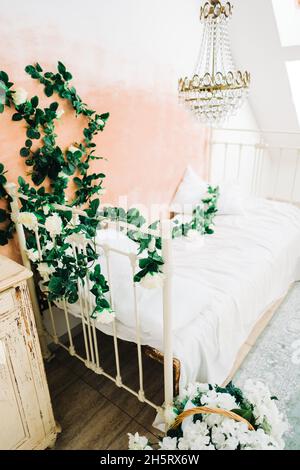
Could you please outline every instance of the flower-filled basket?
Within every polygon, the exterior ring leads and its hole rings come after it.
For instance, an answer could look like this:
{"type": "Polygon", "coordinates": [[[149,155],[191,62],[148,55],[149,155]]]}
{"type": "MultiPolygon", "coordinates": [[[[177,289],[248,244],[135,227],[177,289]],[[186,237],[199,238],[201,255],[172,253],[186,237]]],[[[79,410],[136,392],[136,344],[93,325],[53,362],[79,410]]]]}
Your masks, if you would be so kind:
{"type": "MultiPolygon", "coordinates": [[[[271,395],[269,389],[262,383],[248,380],[242,390],[236,387],[231,383],[225,387],[207,384],[192,384],[185,388],[181,394],[174,402],[174,406],[165,410],[164,419],[168,425],[168,431],[158,444],[151,445],[145,437],[129,434],[129,450],[150,450],[156,448],[164,450],[284,450],[284,435],[288,429],[288,423],[276,405],[277,398],[271,395]]],[[[156,418],[156,425],[162,424],[162,416],[156,418]]]]}

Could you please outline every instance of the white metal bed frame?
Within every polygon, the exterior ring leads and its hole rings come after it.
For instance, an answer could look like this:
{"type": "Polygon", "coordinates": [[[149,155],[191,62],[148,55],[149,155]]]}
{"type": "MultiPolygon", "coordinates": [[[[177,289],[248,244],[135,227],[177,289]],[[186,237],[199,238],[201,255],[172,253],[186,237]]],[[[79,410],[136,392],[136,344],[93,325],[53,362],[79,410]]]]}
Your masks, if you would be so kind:
{"type": "MultiPolygon", "coordinates": [[[[101,347],[97,338],[95,321],[89,316],[93,306],[93,295],[89,293],[89,279],[86,278],[85,286],[78,284],[81,312],[81,318],[86,358],[78,354],[74,346],[73,333],[70,325],[68,308],[64,301],[64,312],[68,341],[68,345],[64,344],[57,335],[56,326],[51,304],[49,302],[49,310],[52,328],[52,332],[46,332],[43,324],[33,280],[28,281],[43,355],[47,360],[51,355],[47,347],[46,334],[50,335],[54,343],[68,351],[70,355],[75,357],[84,363],[86,367],[114,382],[116,386],[124,389],[136,397],[140,402],[144,402],[158,411],[162,411],[160,404],[156,404],[147,398],[144,388],[141,335],[139,314],[136,296],[136,284],[132,281],[135,304],[136,337],[139,377],[139,391],[134,390],[123,383],[118,344],[117,321],[113,322],[113,337],[116,372],[115,378],[103,369],[101,362],[101,347]]],[[[297,134],[300,138],[300,133],[230,129],[226,130],[213,130],[210,145],[210,163],[214,158],[214,149],[222,147],[224,150],[222,175],[225,180],[231,149],[238,149],[238,158],[236,179],[239,179],[244,149],[248,147],[253,153],[253,163],[250,186],[252,194],[259,194],[262,182],[264,164],[263,157],[272,147],[266,140],[270,134],[282,135],[297,134]],[[258,135],[256,141],[252,143],[232,140],[232,134],[237,132],[244,135],[251,133],[258,135]],[[228,132],[231,136],[229,140],[223,138],[228,132]],[[218,132],[222,132],[223,137],[218,139],[218,132]]],[[[172,328],[172,268],[171,227],[169,218],[164,216],[158,229],[162,238],[162,255],[164,259],[163,314],[164,379],[164,410],[173,404],[173,357],[172,328]]],[[[109,259],[111,251],[121,255],[129,257],[132,268],[132,279],[135,272],[138,257],[134,254],[129,254],[106,245],[101,245],[106,257],[108,269],[108,283],[110,288],[111,304],[114,308],[114,294],[109,271],[109,259]]],[[[26,242],[23,226],[17,223],[16,228],[23,262],[26,267],[31,268],[31,264],[26,253],[26,242]]],[[[289,202],[295,203],[294,196],[299,171],[300,144],[294,148],[297,156],[295,167],[293,172],[289,202]]],[[[276,194],[277,183],[280,176],[280,168],[285,150],[291,148],[279,145],[279,153],[278,166],[275,170],[276,179],[273,194],[266,196],[272,199],[277,199],[276,194]]],[[[27,199],[22,195],[18,195],[9,184],[10,194],[12,198],[11,208],[16,220],[19,210],[19,198],[27,199]]],[[[117,229],[121,227],[137,229],[136,227],[122,222],[109,224],[117,229]]],[[[38,228],[35,234],[40,258],[42,261],[42,253],[38,228]]],[[[84,211],[72,207],[73,215],[85,215],[84,211]]],[[[70,207],[57,205],[55,209],[70,211],[70,207]]],[[[158,235],[158,231],[148,230],[152,235],[158,235]]],[[[76,246],[84,252],[87,246],[76,246]]],[[[73,245],[74,256],[76,256],[76,249],[73,245]]]]}

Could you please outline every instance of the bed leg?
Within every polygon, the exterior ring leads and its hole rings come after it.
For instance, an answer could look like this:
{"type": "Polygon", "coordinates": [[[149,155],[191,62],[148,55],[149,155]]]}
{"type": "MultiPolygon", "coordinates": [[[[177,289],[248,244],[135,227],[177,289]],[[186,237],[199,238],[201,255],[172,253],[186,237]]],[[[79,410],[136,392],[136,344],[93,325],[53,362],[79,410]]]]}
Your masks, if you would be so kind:
{"type": "Polygon", "coordinates": [[[166,410],[169,406],[173,406],[173,341],[172,324],[172,226],[169,220],[161,218],[162,255],[164,262],[164,275],[163,298],[163,333],[164,355],[164,401],[166,410]]]}

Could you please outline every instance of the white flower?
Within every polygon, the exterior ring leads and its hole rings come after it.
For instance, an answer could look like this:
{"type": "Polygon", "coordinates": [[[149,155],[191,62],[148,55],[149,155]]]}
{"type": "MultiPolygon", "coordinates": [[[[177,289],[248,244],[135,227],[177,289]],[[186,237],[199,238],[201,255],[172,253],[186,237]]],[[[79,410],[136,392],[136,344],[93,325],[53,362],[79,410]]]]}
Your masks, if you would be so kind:
{"type": "Polygon", "coordinates": [[[47,218],[45,223],[45,227],[46,229],[49,233],[52,238],[58,235],[62,232],[63,225],[62,220],[58,214],[54,213],[54,214],[47,218]]]}
{"type": "Polygon", "coordinates": [[[248,379],[250,380],[247,380],[243,388],[244,396],[250,401],[254,404],[261,404],[262,402],[266,402],[270,400],[270,396],[271,396],[270,392],[267,386],[261,382],[259,381],[255,382],[255,381],[248,379]]]}
{"type": "Polygon", "coordinates": [[[190,450],[190,444],[188,440],[183,437],[181,438],[179,438],[178,443],[178,449],[181,450],[190,450]]]}
{"type": "Polygon", "coordinates": [[[65,242],[69,244],[81,245],[85,243],[87,239],[83,233],[71,233],[73,234],[69,235],[65,238],[65,242]]]}
{"type": "Polygon", "coordinates": [[[98,192],[99,196],[102,196],[106,194],[107,190],[105,188],[101,188],[98,192]]]}
{"type": "Polygon", "coordinates": [[[55,268],[52,266],[48,266],[48,264],[44,262],[40,263],[39,263],[37,268],[44,282],[48,281],[51,274],[55,272],[55,268]]]}
{"type": "Polygon", "coordinates": [[[149,272],[142,278],[140,282],[141,286],[147,289],[155,289],[162,288],[163,284],[164,277],[162,273],[151,273],[149,272]]]}
{"type": "Polygon", "coordinates": [[[18,189],[16,184],[12,183],[6,183],[5,186],[5,188],[8,194],[12,197],[16,197],[18,194],[18,189]]]}
{"type": "Polygon", "coordinates": [[[156,241],[155,237],[153,237],[150,242],[148,246],[148,251],[151,253],[155,251],[156,247],[156,241]]]}
{"type": "Polygon", "coordinates": [[[183,437],[179,439],[178,446],[179,450],[201,450],[206,447],[210,445],[210,441],[209,430],[205,422],[197,421],[194,423],[191,421],[188,426],[183,428],[183,437]]]}
{"type": "Polygon", "coordinates": [[[210,444],[210,437],[208,436],[202,436],[200,435],[195,438],[191,444],[190,449],[193,450],[201,450],[203,449],[210,444]]]}
{"type": "Polygon", "coordinates": [[[235,420],[228,418],[225,417],[220,425],[220,429],[226,436],[233,435],[236,433],[237,429],[237,423],[235,420]]]}
{"type": "Polygon", "coordinates": [[[176,450],[177,448],[177,438],[166,437],[159,443],[161,451],[162,450],[176,450]]]}
{"type": "Polygon", "coordinates": [[[17,223],[24,225],[27,229],[32,230],[36,230],[38,226],[38,222],[37,218],[34,213],[28,212],[22,212],[18,214],[17,219],[17,223]]]}
{"type": "Polygon", "coordinates": [[[237,438],[232,436],[227,439],[226,438],[225,444],[224,446],[219,449],[221,450],[236,450],[239,444],[239,442],[237,438]]]}
{"type": "Polygon", "coordinates": [[[78,214],[73,214],[72,221],[73,226],[77,226],[80,225],[80,218],[78,214]]]}
{"type": "Polygon", "coordinates": [[[96,322],[102,324],[108,324],[112,323],[115,318],[115,313],[110,309],[104,309],[100,312],[99,312],[97,317],[96,322]]]}
{"type": "Polygon", "coordinates": [[[217,449],[219,449],[224,446],[226,438],[218,426],[213,426],[212,429],[211,433],[212,435],[212,441],[215,445],[217,449]]]}
{"type": "Polygon", "coordinates": [[[82,152],[81,151],[78,147],[73,146],[75,145],[70,145],[72,146],[69,146],[68,150],[69,152],[74,153],[78,151],[82,152]]]}
{"type": "Polygon", "coordinates": [[[26,253],[31,262],[37,262],[39,259],[39,254],[37,250],[33,249],[30,249],[26,250],[26,253]]]}
{"type": "Polygon", "coordinates": [[[261,428],[256,431],[248,431],[246,438],[242,446],[242,450],[281,450],[284,449],[280,447],[277,442],[265,433],[261,428]]]}
{"type": "Polygon", "coordinates": [[[62,170],[60,173],[59,171],[58,178],[60,178],[68,179],[68,177],[62,170]]]}
{"type": "Polygon", "coordinates": [[[176,408],[175,408],[171,406],[167,406],[164,411],[164,416],[166,424],[170,427],[173,425],[178,415],[176,408]]]}
{"type": "Polygon", "coordinates": [[[139,435],[139,433],[135,433],[135,435],[128,433],[129,441],[129,450],[152,450],[150,446],[148,444],[148,439],[145,437],[139,435]]]}
{"type": "Polygon", "coordinates": [[[234,397],[228,393],[218,393],[214,390],[211,390],[201,397],[201,403],[209,407],[216,408],[221,408],[227,410],[232,410],[237,408],[238,407],[236,401],[234,397]]]}
{"type": "Polygon", "coordinates": [[[19,106],[27,102],[28,93],[24,88],[20,87],[17,87],[12,95],[12,97],[13,101],[16,106],[19,106]]]}
{"type": "Polygon", "coordinates": [[[207,424],[207,423],[199,421],[193,422],[191,422],[191,424],[183,429],[183,433],[184,437],[188,438],[191,440],[197,439],[199,435],[202,436],[207,436],[209,432],[209,430],[207,424]]]}
{"type": "Polygon", "coordinates": [[[46,204],[43,208],[43,211],[45,215],[48,215],[50,211],[50,207],[47,205],[46,204]]]}
{"type": "Polygon", "coordinates": [[[51,241],[47,241],[47,242],[43,247],[43,252],[49,251],[53,249],[54,247],[54,243],[51,241]]]}
{"type": "Polygon", "coordinates": [[[96,121],[97,125],[101,126],[105,126],[105,122],[101,119],[99,117],[96,121]]]}
{"type": "Polygon", "coordinates": [[[183,390],[180,396],[181,401],[182,400],[188,397],[191,401],[192,400],[201,393],[204,393],[209,391],[209,385],[207,384],[196,383],[194,384],[191,383],[186,386],[183,390]]]}
{"type": "Polygon", "coordinates": [[[275,440],[280,448],[284,447],[283,435],[288,431],[289,427],[286,420],[277,407],[275,401],[271,399],[271,394],[268,388],[262,382],[249,380],[245,382],[244,391],[244,395],[254,406],[253,413],[256,419],[256,423],[261,425],[263,427],[267,426],[266,432],[275,440]]]}
{"type": "Polygon", "coordinates": [[[65,112],[63,108],[59,108],[58,110],[57,108],[56,114],[56,118],[59,119],[60,119],[65,112]]]}

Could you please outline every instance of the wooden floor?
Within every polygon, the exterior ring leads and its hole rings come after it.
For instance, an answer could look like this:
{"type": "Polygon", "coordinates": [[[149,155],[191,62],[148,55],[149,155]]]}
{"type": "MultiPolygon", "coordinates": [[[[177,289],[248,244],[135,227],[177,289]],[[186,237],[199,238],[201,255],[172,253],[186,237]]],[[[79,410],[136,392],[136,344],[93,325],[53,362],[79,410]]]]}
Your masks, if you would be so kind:
{"type": "MultiPolygon", "coordinates": [[[[83,449],[96,450],[112,449],[117,450],[127,449],[128,443],[127,432],[138,433],[147,436],[152,443],[157,442],[158,431],[153,428],[152,424],[156,413],[152,408],[139,402],[136,398],[124,390],[118,388],[110,380],[96,374],[88,369],[77,359],[69,356],[67,352],[60,348],[55,353],[55,358],[46,366],[46,370],[55,417],[63,429],[58,438],[55,449],[60,450],[79,450],[83,449]]],[[[160,405],[163,400],[163,370],[161,365],[146,357],[143,358],[146,397],[160,405]]],[[[138,390],[138,377],[136,347],[131,343],[120,342],[121,371],[124,383],[138,390]]],[[[101,359],[104,369],[115,376],[114,364],[113,347],[111,338],[99,334],[101,347],[101,359]]],[[[81,353],[83,349],[82,336],[77,336],[76,341],[76,352],[81,353]]]]}

